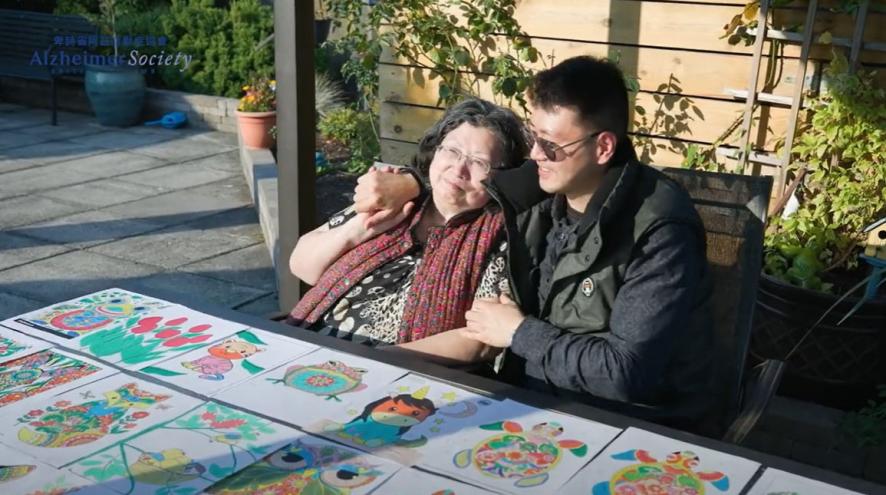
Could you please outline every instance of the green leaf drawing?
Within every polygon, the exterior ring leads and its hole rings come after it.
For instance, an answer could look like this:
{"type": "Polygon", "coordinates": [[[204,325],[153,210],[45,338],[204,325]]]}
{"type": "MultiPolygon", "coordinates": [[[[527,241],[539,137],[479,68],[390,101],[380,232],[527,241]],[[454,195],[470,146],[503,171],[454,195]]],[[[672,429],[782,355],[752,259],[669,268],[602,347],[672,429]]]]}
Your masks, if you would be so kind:
{"type": "Polygon", "coordinates": [[[265,368],[256,365],[252,363],[245,359],[240,363],[244,369],[251,374],[256,374],[260,372],[265,370],[265,368]]]}
{"type": "Polygon", "coordinates": [[[253,333],[247,330],[242,330],[244,331],[238,332],[237,336],[243,340],[256,345],[268,345],[260,339],[253,333]]]}
{"type": "Polygon", "coordinates": [[[153,366],[150,366],[140,369],[141,372],[163,376],[172,376],[185,375],[186,373],[172,371],[157,367],[153,366]]]}
{"type": "Polygon", "coordinates": [[[78,464],[81,466],[95,466],[100,465],[103,463],[101,461],[95,460],[91,460],[87,459],[87,460],[82,461],[78,464]]]}
{"type": "Polygon", "coordinates": [[[216,479],[222,479],[226,477],[231,474],[232,470],[227,468],[224,468],[214,463],[210,465],[208,472],[211,476],[216,479]]]}

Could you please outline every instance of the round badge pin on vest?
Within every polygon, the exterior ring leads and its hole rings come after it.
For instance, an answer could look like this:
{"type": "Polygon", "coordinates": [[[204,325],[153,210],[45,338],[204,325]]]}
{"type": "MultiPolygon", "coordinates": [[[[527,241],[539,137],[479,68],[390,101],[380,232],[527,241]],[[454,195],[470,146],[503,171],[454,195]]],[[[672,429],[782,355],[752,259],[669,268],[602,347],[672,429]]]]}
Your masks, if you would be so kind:
{"type": "Polygon", "coordinates": [[[593,293],[595,289],[595,285],[592,278],[588,277],[583,280],[581,284],[581,293],[587,297],[590,297],[593,293]]]}

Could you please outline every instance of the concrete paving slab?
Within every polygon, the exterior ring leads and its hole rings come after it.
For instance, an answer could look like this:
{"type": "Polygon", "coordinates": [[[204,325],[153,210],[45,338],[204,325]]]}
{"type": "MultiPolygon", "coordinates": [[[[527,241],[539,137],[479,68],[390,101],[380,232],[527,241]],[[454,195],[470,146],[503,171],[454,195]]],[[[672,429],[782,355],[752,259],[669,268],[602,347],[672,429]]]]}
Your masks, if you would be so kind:
{"type": "Polygon", "coordinates": [[[190,230],[209,230],[223,232],[228,235],[245,238],[249,240],[248,244],[262,242],[264,239],[255,209],[251,206],[243,206],[238,208],[207,216],[166,229],[167,231],[190,230]]]}
{"type": "Polygon", "coordinates": [[[206,301],[231,308],[256,299],[267,294],[261,290],[232,283],[214,278],[205,277],[183,272],[164,272],[154,274],[138,280],[138,284],[149,289],[154,288],[171,294],[185,304],[190,300],[206,301]]]}
{"type": "Polygon", "coordinates": [[[203,159],[193,162],[178,163],[120,177],[121,180],[156,187],[169,191],[189,188],[219,181],[234,176],[236,172],[213,168],[212,166],[224,161],[224,154],[211,157],[210,158],[221,157],[217,160],[203,159]]]}
{"type": "Polygon", "coordinates": [[[35,135],[43,135],[49,140],[56,140],[73,139],[82,136],[93,134],[97,134],[105,131],[104,129],[94,126],[87,125],[65,126],[60,125],[54,126],[50,124],[39,125],[18,129],[15,131],[22,134],[35,135]]]}
{"type": "Polygon", "coordinates": [[[53,199],[36,196],[23,196],[16,198],[0,200],[0,229],[4,230],[81,212],[89,208],[83,205],[71,204],[53,199]]]}
{"type": "Polygon", "coordinates": [[[235,308],[237,311],[265,318],[276,314],[280,311],[278,298],[276,294],[269,294],[258,299],[244,304],[235,308]]]}
{"type": "Polygon", "coordinates": [[[165,166],[170,163],[161,160],[125,151],[114,151],[103,154],[64,162],[65,168],[93,177],[102,179],[110,177],[121,176],[128,174],[165,166]]]}
{"type": "Polygon", "coordinates": [[[250,205],[252,204],[251,194],[241,174],[233,177],[217,182],[189,189],[195,194],[202,195],[211,195],[218,199],[222,199],[233,205],[239,206],[250,205]]]}
{"type": "Polygon", "coordinates": [[[37,109],[29,109],[24,111],[0,113],[0,130],[13,130],[18,128],[51,123],[51,113],[49,110],[37,109]]]}
{"type": "Polygon", "coordinates": [[[53,302],[61,301],[130,281],[139,280],[156,273],[160,268],[108,257],[85,251],[72,251],[67,253],[4,271],[0,285],[0,291],[7,292],[32,299],[53,302]]]}
{"type": "Polygon", "coordinates": [[[274,267],[264,242],[182,266],[180,270],[221,279],[267,291],[277,291],[274,267]]]}
{"type": "Polygon", "coordinates": [[[149,133],[134,133],[126,129],[103,132],[99,134],[84,136],[77,139],[78,143],[105,148],[117,150],[134,150],[146,146],[169,140],[173,137],[165,134],[149,133]]]}
{"type": "Polygon", "coordinates": [[[52,302],[44,301],[39,301],[3,292],[0,292],[0,321],[50,305],[52,302]]]}
{"type": "Polygon", "coordinates": [[[50,137],[44,134],[30,134],[11,131],[6,131],[4,132],[0,132],[0,154],[5,154],[5,150],[12,148],[21,147],[47,141],[51,139],[50,137]]]}
{"type": "Polygon", "coordinates": [[[166,191],[158,187],[128,182],[117,179],[105,179],[41,192],[39,195],[68,202],[83,204],[95,208],[100,208],[137,200],[161,194],[166,191]]]}
{"type": "Polygon", "coordinates": [[[162,227],[185,223],[206,216],[244,206],[244,201],[233,199],[222,190],[216,195],[212,189],[205,189],[202,194],[191,189],[172,192],[112,207],[114,214],[121,217],[147,222],[162,227]]]}
{"type": "Polygon", "coordinates": [[[132,150],[133,152],[166,160],[182,161],[195,158],[213,155],[218,153],[237,149],[236,135],[231,142],[230,134],[212,131],[198,134],[184,133],[181,138],[162,142],[156,144],[144,146],[132,150]]]}
{"type": "Polygon", "coordinates": [[[41,239],[79,249],[104,243],[158,229],[155,224],[127,218],[122,218],[106,210],[93,210],[22,227],[9,231],[15,234],[41,239]]]}
{"type": "Polygon", "coordinates": [[[110,256],[172,269],[197,261],[222,254],[249,245],[249,241],[244,238],[233,237],[217,231],[193,230],[177,229],[173,231],[155,231],[90,248],[89,250],[110,256]]]}
{"type": "Polygon", "coordinates": [[[66,140],[61,140],[42,143],[5,150],[0,156],[0,174],[52,163],[64,161],[69,161],[106,152],[107,149],[78,143],[66,140]]]}
{"type": "Polygon", "coordinates": [[[15,266],[24,264],[51,256],[57,255],[70,250],[70,248],[60,245],[20,236],[13,235],[5,232],[0,232],[0,271],[15,266]]]}
{"type": "Polygon", "coordinates": [[[12,103],[0,102],[0,113],[11,112],[20,112],[28,110],[28,107],[12,103]]]}
{"type": "Polygon", "coordinates": [[[37,166],[0,175],[0,198],[6,198],[32,194],[36,192],[87,182],[97,179],[106,178],[96,173],[83,166],[77,167],[64,162],[41,167],[37,166]]]}

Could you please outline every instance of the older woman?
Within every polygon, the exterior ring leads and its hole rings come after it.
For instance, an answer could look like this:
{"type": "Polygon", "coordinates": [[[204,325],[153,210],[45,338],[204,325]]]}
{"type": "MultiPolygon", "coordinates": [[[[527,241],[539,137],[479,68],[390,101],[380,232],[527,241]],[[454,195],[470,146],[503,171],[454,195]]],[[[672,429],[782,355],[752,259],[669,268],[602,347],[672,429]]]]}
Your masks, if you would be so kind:
{"type": "Polygon", "coordinates": [[[488,359],[498,351],[463,336],[464,315],[477,297],[494,297],[507,287],[502,213],[490,199],[482,182],[500,169],[518,166],[528,152],[522,126],[513,112],[483,100],[471,99],[456,104],[423,136],[413,165],[425,175],[431,191],[430,197],[420,198],[417,205],[407,204],[397,217],[366,229],[366,214],[355,214],[352,208],[333,216],[328,223],[301,238],[290,258],[291,273],[313,286],[292,311],[286,322],[371,345],[391,344],[446,362],[468,363],[488,359]]]}

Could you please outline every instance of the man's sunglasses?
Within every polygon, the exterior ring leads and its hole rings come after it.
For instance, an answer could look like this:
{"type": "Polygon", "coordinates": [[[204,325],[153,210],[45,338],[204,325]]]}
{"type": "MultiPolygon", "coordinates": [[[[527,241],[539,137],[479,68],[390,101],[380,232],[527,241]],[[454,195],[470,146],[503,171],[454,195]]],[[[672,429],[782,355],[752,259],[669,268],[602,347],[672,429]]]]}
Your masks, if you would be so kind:
{"type": "Polygon", "coordinates": [[[600,135],[605,130],[600,130],[589,134],[572,142],[560,145],[544,139],[538,136],[534,131],[530,130],[529,132],[530,146],[537,144],[544,154],[547,160],[553,162],[558,162],[564,160],[571,155],[564,148],[580,143],[583,143],[600,135]]]}

